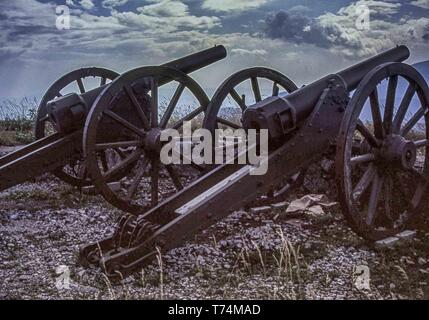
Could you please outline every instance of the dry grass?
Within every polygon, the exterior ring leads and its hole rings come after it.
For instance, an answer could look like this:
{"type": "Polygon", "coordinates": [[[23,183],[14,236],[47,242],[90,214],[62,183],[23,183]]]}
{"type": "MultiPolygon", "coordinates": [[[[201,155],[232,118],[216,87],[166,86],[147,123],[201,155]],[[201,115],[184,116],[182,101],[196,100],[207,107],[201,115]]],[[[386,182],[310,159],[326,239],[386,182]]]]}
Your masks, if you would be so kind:
{"type": "Polygon", "coordinates": [[[33,133],[34,123],[38,106],[38,102],[36,98],[24,98],[19,101],[12,99],[4,100],[0,102],[0,145],[13,146],[15,145],[26,144],[34,141],[33,133]]]}

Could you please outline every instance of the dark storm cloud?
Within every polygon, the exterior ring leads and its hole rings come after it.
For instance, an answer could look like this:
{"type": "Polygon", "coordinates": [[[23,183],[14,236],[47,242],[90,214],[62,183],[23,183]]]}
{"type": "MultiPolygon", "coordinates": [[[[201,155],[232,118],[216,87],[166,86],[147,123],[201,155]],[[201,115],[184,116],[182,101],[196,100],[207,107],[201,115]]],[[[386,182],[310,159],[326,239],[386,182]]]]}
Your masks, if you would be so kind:
{"type": "Polygon", "coordinates": [[[382,50],[390,48],[398,44],[405,44],[410,46],[423,45],[427,43],[428,34],[429,18],[425,17],[399,16],[403,4],[376,0],[360,0],[342,8],[335,12],[326,12],[319,16],[310,17],[311,12],[304,10],[281,10],[268,15],[265,20],[265,35],[271,39],[280,39],[290,43],[300,44],[305,43],[324,48],[349,57],[363,57],[375,54],[382,50]],[[368,25],[361,27],[362,13],[366,7],[370,15],[366,19],[368,25]]]}
{"type": "Polygon", "coordinates": [[[299,43],[307,43],[316,44],[320,46],[325,47],[329,44],[322,32],[315,24],[313,19],[305,15],[304,16],[305,10],[295,10],[297,9],[288,11],[282,10],[276,13],[272,13],[267,16],[265,22],[266,25],[265,32],[268,37],[274,39],[281,39],[299,43]]]}

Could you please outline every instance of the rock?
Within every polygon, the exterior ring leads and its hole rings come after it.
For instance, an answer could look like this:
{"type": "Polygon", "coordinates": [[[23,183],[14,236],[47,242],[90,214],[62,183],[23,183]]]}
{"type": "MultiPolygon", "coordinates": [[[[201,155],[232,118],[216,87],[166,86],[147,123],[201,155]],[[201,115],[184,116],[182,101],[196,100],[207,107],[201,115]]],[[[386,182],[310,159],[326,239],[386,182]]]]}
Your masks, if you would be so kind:
{"type": "MultiPolygon", "coordinates": [[[[87,186],[82,188],[82,193],[86,195],[97,195],[98,193],[95,187],[93,186],[87,186]]],[[[120,190],[121,189],[121,185],[120,182],[111,182],[113,183],[109,183],[108,185],[111,190],[115,192],[120,190]]]]}
{"type": "Polygon", "coordinates": [[[423,265],[427,264],[427,260],[421,257],[419,258],[418,259],[418,263],[419,265],[423,265]]]}
{"type": "Polygon", "coordinates": [[[287,208],[287,206],[290,204],[287,202],[279,202],[281,203],[272,204],[271,206],[273,210],[281,210],[287,208]]]}
{"type": "Polygon", "coordinates": [[[304,222],[302,220],[296,219],[290,219],[285,222],[285,223],[295,227],[300,228],[303,226],[304,222]]]}
{"type": "Polygon", "coordinates": [[[419,272],[424,275],[429,275],[429,269],[419,269],[419,272]]]}
{"type": "Polygon", "coordinates": [[[396,237],[388,237],[388,238],[380,240],[375,243],[375,247],[381,249],[388,248],[392,248],[396,245],[397,245],[400,239],[396,237]]]}
{"type": "Polygon", "coordinates": [[[334,161],[327,159],[325,159],[321,161],[321,166],[322,170],[326,173],[330,173],[332,170],[334,166],[335,162],[334,161]]]}
{"type": "Polygon", "coordinates": [[[416,234],[416,231],[408,230],[406,230],[396,235],[396,237],[400,239],[405,241],[409,241],[415,238],[416,234]]]}
{"type": "Polygon", "coordinates": [[[418,299],[424,299],[425,294],[424,293],[423,289],[421,288],[417,288],[415,293],[415,297],[418,299]]]}
{"type": "Polygon", "coordinates": [[[270,206],[265,206],[263,207],[251,208],[250,211],[251,214],[260,214],[270,212],[272,210],[270,206]]]}

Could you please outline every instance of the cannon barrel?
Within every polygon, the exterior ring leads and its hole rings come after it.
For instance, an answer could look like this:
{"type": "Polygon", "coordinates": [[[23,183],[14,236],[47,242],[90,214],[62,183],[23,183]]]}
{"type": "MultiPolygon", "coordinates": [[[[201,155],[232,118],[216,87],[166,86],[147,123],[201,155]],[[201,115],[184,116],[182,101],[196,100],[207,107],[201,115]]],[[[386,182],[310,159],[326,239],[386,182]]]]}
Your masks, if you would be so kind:
{"type": "MultiPolygon", "coordinates": [[[[109,84],[108,84],[81,94],[73,94],[58,98],[48,103],[49,117],[58,132],[65,134],[70,133],[83,127],[85,120],[90,108],[98,96],[109,84]]],[[[167,63],[161,66],[174,68],[188,74],[203,68],[225,58],[227,54],[225,47],[220,45],[184,57],[167,63]]],[[[163,85],[169,82],[169,79],[158,79],[159,84],[163,85]]]]}
{"type": "Polygon", "coordinates": [[[346,90],[350,92],[356,89],[360,82],[365,76],[369,72],[376,67],[389,62],[402,62],[409,58],[410,52],[406,46],[398,46],[352,66],[335,74],[328,75],[288,95],[269,98],[254,105],[246,110],[243,116],[243,126],[247,129],[268,129],[270,137],[274,139],[280,138],[289,132],[295,130],[298,124],[307,119],[317,103],[322,93],[329,85],[333,78],[337,78],[343,83],[346,90]]]}
{"type": "Polygon", "coordinates": [[[209,49],[204,50],[173,61],[165,64],[163,66],[175,68],[187,74],[189,74],[205,67],[225,58],[226,58],[227,54],[225,47],[220,45],[209,49]]]}

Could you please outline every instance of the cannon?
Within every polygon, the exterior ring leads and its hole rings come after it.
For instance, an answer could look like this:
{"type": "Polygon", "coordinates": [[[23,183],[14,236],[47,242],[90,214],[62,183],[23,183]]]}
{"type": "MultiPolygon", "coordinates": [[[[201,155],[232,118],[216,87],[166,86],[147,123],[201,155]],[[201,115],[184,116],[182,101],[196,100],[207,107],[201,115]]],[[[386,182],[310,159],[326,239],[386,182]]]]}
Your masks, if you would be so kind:
{"type": "MultiPolygon", "coordinates": [[[[102,180],[108,182],[108,186],[133,172],[134,161],[138,158],[130,149],[138,149],[141,155],[154,144],[150,140],[148,132],[155,134],[168,125],[179,128],[185,120],[190,120],[205,112],[209,99],[204,91],[188,74],[205,67],[226,57],[226,49],[222,46],[217,46],[156,67],[143,67],[132,70],[121,75],[109,69],[95,67],[78,69],[65,75],[52,84],[43,97],[38,109],[35,127],[35,142],[1,158],[0,159],[0,191],[4,190],[49,172],[53,172],[57,177],[73,186],[80,188],[94,185],[89,169],[89,157],[84,157],[84,151],[91,154],[91,148],[95,147],[93,161],[102,165],[102,180]],[[164,85],[177,86],[177,90],[161,120],[158,119],[158,88],[164,85]],[[181,97],[184,93],[195,105],[194,109],[184,111],[181,118],[173,117],[181,97]],[[100,125],[100,108],[103,108],[103,118],[100,125]],[[87,142],[96,142],[96,145],[86,146],[87,142]],[[97,136],[95,141],[92,135],[95,131],[97,136]],[[89,84],[92,89],[88,90],[89,84]]],[[[134,205],[134,212],[139,213],[158,202],[158,179],[160,168],[151,170],[153,177],[151,203],[134,205]]],[[[107,194],[106,188],[101,191],[114,204],[123,210],[130,209],[129,200],[123,205],[107,194]]],[[[170,166],[167,170],[171,180],[182,187],[177,172],[170,166]]],[[[152,167],[156,167],[156,159],[151,156],[152,167]]]]}
{"type": "MultiPolygon", "coordinates": [[[[165,252],[192,239],[196,233],[212,225],[232,212],[268,193],[275,195],[278,188],[288,188],[304,174],[306,168],[328,154],[335,156],[335,169],[338,197],[342,211],[351,228],[366,240],[375,241],[398,233],[421,212],[424,204],[428,178],[428,123],[429,89],[423,77],[412,67],[404,63],[411,53],[406,46],[398,46],[337,73],[329,75],[299,89],[289,78],[273,70],[265,68],[252,68],[241,71],[228,78],[216,91],[207,108],[203,126],[212,132],[221,124],[234,128],[267,130],[269,138],[268,172],[264,175],[251,175],[254,165],[242,164],[235,161],[213,168],[186,187],[142,214],[124,214],[112,236],[84,247],[79,254],[84,265],[99,265],[110,279],[121,279],[148,263],[160,252],[165,252]],[[229,97],[240,107],[240,123],[222,118],[222,106],[229,97]],[[250,83],[254,97],[240,95],[237,88],[246,81],[250,83]],[[260,83],[268,79],[272,85],[270,94],[263,96],[260,83]]],[[[98,178],[100,169],[92,168],[92,176],[102,190],[107,184],[98,178]]],[[[94,157],[92,149],[86,156],[94,157]]]]}

